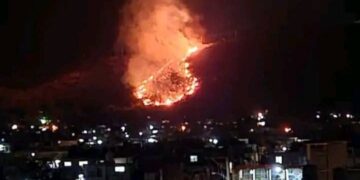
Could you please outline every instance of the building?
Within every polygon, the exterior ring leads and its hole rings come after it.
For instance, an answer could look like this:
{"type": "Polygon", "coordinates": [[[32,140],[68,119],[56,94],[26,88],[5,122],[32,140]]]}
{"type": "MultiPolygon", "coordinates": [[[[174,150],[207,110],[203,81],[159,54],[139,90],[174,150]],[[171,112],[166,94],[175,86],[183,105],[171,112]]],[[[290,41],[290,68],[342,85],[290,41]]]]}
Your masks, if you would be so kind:
{"type": "Polygon", "coordinates": [[[244,166],[239,166],[234,168],[233,170],[232,179],[235,180],[302,180],[303,178],[303,172],[302,167],[288,167],[277,164],[268,164],[266,165],[244,166]]]}
{"type": "Polygon", "coordinates": [[[347,146],[347,142],[343,141],[335,141],[333,142],[310,143],[309,142],[306,146],[306,151],[308,162],[309,164],[314,165],[316,166],[317,172],[317,176],[319,180],[333,180],[333,173],[334,169],[338,168],[342,168],[346,166],[347,164],[348,159],[347,146]]]}

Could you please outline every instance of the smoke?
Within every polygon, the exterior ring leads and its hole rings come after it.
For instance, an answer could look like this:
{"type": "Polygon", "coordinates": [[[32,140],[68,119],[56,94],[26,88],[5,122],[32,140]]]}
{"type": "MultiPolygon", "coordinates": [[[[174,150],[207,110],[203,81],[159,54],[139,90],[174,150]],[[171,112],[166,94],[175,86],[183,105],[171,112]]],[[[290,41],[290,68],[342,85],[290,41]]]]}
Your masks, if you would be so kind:
{"type": "Polygon", "coordinates": [[[190,47],[201,45],[200,36],[204,31],[199,24],[196,17],[190,13],[186,6],[179,0],[131,0],[124,8],[122,12],[123,21],[119,37],[125,44],[130,54],[124,78],[125,83],[133,87],[137,87],[145,80],[159,71],[171,62],[177,61],[181,61],[187,53],[190,47]]]}

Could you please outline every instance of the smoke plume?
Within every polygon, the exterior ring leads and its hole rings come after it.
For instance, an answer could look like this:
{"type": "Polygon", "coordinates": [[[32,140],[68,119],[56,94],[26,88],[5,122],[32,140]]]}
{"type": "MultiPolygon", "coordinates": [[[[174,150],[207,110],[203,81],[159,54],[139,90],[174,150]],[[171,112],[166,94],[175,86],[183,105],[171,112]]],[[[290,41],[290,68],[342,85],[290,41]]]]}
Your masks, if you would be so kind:
{"type": "Polygon", "coordinates": [[[142,82],[155,74],[171,62],[178,61],[180,62],[188,52],[190,47],[195,47],[201,45],[200,36],[203,30],[184,4],[179,0],[131,0],[125,7],[122,12],[124,17],[120,35],[130,53],[127,70],[124,77],[125,83],[133,87],[139,86],[142,82]]]}

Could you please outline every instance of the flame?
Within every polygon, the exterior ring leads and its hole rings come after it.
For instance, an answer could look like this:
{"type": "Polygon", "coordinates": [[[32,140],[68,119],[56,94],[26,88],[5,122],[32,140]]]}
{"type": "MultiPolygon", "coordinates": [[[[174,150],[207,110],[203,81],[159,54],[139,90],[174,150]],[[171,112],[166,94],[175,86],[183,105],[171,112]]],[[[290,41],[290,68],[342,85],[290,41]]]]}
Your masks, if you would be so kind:
{"type": "MultiPolygon", "coordinates": [[[[187,96],[194,94],[199,85],[198,79],[193,75],[189,69],[190,68],[190,64],[187,59],[200,49],[197,47],[190,47],[187,51],[179,65],[177,70],[167,67],[161,69],[153,75],[144,81],[136,88],[134,93],[135,97],[141,100],[145,106],[170,106],[177,102],[182,100],[187,96]],[[172,78],[179,78],[180,82],[174,82],[172,78]],[[168,76],[168,73],[172,74],[175,73],[175,76],[168,76]]],[[[171,63],[166,66],[171,66],[171,63]]]]}
{"type": "Polygon", "coordinates": [[[123,27],[126,43],[132,52],[125,77],[125,82],[132,86],[134,90],[133,94],[138,99],[146,106],[170,106],[195,93],[199,86],[199,80],[192,73],[190,69],[191,67],[190,57],[208,46],[201,43],[202,29],[196,22],[196,18],[190,14],[189,10],[178,0],[154,0],[150,1],[144,0],[133,0],[125,7],[124,14],[125,18],[123,27]]]}

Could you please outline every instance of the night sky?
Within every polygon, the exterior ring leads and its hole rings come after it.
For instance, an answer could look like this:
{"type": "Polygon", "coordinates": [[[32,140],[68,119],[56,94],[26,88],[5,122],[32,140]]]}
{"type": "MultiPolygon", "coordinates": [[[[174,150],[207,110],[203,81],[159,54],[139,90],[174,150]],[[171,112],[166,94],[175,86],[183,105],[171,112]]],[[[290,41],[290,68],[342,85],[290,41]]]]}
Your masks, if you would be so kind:
{"type": "Polygon", "coordinates": [[[197,0],[187,4],[192,11],[201,17],[201,24],[205,27],[207,36],[222,36],[229,32],[237,31],[237,35],[220,42],[193,58],[195,62],[194,71],[201,79],[201,88],[194,96],[171,108],[152,110],[145,110],[135,106],[129,90],[121,81],[127,59],[115,56],[114,49],[122,48],[115,44],[121,24],[119,12],[124,3],[120,0],[39,0],[35,1],[17,0],[1,1],[0,38],[0,106],[3,113],[10,112],[14,109],[22,109],[28,113],[35,112],[40,108],[48,109],[59,116],[68,118],[75,114],[95,118],[140,118],[150,112],[161,117],[177,118],[190,117],[237,118],[241,115],[250,113],[257,110],[268,109],[275,114],[286,116],[310,113],[322,108],[345,108],[354,111],[359,110],[360,100],[356,63],[345,43],[351,39],[346,32],[344,5],[338,0],[294,0],[290,1],[274,0],[259,2],[251,0],[197,0]]]}

